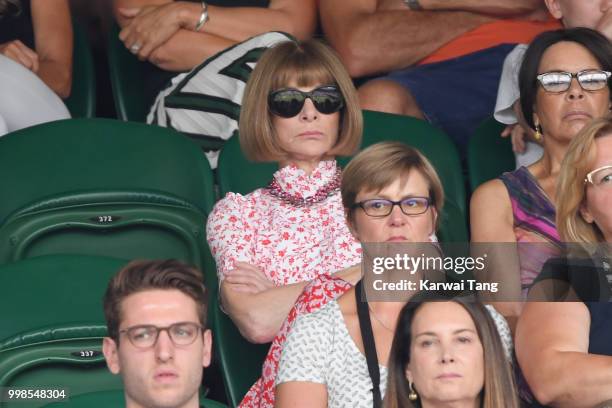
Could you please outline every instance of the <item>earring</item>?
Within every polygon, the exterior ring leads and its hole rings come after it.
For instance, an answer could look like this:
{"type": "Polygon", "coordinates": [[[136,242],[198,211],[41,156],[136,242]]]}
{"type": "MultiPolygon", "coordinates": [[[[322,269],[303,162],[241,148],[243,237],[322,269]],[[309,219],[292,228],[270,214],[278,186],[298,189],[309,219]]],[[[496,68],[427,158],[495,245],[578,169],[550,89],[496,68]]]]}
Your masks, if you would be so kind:
{"type": "Polygon", "coordinates": [[[540,125],[536,125],[535,128],[535,130],[534,137],[536,141],[541,141],[541,140],[543,137],[541,127],[540,125]]]}
{"type": "Polygon", "coordinates": [[[418,398],[418,396],[414,389],[413,384],[413,383],[409,381],[409,387],[410,391],[408,397],[410,401],[416,401],[418,398]]]}

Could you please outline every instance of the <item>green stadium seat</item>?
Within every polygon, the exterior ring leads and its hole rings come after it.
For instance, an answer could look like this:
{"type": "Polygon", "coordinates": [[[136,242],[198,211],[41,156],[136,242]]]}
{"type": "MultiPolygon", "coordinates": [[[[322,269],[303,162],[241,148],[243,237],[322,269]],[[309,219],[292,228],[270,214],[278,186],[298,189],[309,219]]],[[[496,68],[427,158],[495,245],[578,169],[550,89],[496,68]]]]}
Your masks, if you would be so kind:
{"type": "MultiPolygon", "coordinates": [[[[0,266],[0,308],[4,311],[0,331],[0,387],[29,388],[69,388],[70,396],[89,391],[122,388],[120,380],[108,372],[101,351],[101,341],[106,332],[102,306],[102,297],[109,279],[128,261],[113,258],[72,255],[49,255],[0,266]]],[[[32,407],[44,405],[45,401],[12,403],[0,402],[1,407],[32,407]]]]}
{"type": "Polygon", "coordinates": [[[498,177],[504,172],[515,170],[515,159],[510,138],[502,138],[500,135],[505,126],[491,117],[481,124],[469,140],[467,161],[470,187],[472,192],[481,184],[487,181],[498,177]]]}
{"type": "Polygon", "coordinates": [[[107,44],[109,68],[112,89],[117,117],[124,121],[128,121],[145,122],[149,107],[147,105],[144,95],[144,84],[142,74],[144,63],[140,61],[132,54],[128,51],[118,37],[120,29],[114,22],[108,34],[107,44]]]}
{"type": "Polygon", "coordinates": [[[271,344],[253,344],[244,339],[230,318],[220,310],[216,294],[211,298],[209,314],[213,333],[213,344],[216,356],[221,364],[226,394],[230,406],[235,407],[240,403],[249,389],[261,375],[262,364],[271,344]]]}
{"type": "Polygon", "coordinates": [[[87,34],[80,24],[73,22],[73,32],[74,36],[73,57],[72,87],[70,96],[64,101],[73,118],[91,118],[95,116],[96,108],[96,84],[94,64],[91,50],[89,44],[87,34]]]}
{"type": "MultiPolygon", "coordinates": [[[[80,395],[65,402],[56,402],[44,406],[47,408],[106,408],[110,407],[119,408],[125,406],[124,399],[124,395],[123,391],[112,390],[114,391],[106,391],[89,393],[80,395]]],[[[226,406],[218,402],[200,397],[200,408],[226,408],[226,406]]]]}
{"type": "Polygon", "coordinates": [[[212,176],[208,162],[194,143],[172,130],[135,123],[128,123],[106,119],[74,119],[49,123],[14,132],[0,139],[0,171],[12,176],[0,179],[0,262],[4,263],[45,254],[70,253],[113,256],[124,259],[143,258],[177,258],[202,268],[203,257],[206,250],[204,226],[215,199],[212,176]]]}

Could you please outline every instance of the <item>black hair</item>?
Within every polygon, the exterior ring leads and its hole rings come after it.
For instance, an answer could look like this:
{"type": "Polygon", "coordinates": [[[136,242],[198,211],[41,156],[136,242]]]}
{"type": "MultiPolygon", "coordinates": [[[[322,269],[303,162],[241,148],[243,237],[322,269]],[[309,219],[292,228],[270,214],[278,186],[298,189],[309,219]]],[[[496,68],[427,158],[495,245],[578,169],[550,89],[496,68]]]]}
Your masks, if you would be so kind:
{"type": "MultiPolygon", "coordinates": [[[[603,70],[608,71],[612,71],[612,44],[607,38],[597,31],[588,28],[580,27],[575,28],[561,29],[542,33],[535,38],[526,50],[519,74],[520,103],[522,112],[526,122],[531,128],[535,129],[533,114],[538,86],[537,76],[540,63],[544,52],[551,46],[559,42],[567,41],[579,44],[586,48],[600,64],[603,70]]],[[[608,87],[611,87],[610,82],[608,82],[608,87]]]]}

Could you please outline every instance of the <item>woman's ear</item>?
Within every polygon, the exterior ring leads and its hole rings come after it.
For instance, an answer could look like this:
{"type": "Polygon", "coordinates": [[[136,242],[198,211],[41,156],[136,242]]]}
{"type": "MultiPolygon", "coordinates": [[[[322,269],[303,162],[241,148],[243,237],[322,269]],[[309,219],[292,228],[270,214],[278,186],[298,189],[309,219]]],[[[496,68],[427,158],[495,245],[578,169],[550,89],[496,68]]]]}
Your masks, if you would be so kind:
{"type": "Polygon", "coordinates": [[[406,379],[411,383],[413,383],[413,377],[410,369],[409,364],[406,366],[405,373],[406,379]]]}
{"type": "Polygon", "coordinates": [[[584,202],[580,205],[580,209],[579,209],[581,217],[588,223],[590,224],[594,222],[594,219],[592,215],[584,202]]]}

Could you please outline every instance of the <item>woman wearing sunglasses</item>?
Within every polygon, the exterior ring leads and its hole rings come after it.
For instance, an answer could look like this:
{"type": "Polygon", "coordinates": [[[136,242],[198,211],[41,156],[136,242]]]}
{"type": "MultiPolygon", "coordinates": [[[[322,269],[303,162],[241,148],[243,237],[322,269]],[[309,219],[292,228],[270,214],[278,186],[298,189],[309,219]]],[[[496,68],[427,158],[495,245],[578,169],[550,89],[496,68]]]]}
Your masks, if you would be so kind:
{"type": "MultiPolygon", "coordinates": [[[[340,195],[341,171],[335,160],[335,155],[352,155],[361,144],[362,118],[352,81],[334,52],[322,43],[312,40],[303,43],[289,42],[282,43],[265,52],[252,73],[246,87],[239,124],[241,146],[247,157],[255,161],[276,161],[280,167],[267,186],[246,195],[230,193],[217,203],[208,221],[207,238],[217,264],[222,305],[245,337],[252,342],[265,343],[273,339],[306,284],[321,275],[338,271],[360,263],[360,245],[351,235],[345,223],[340,195]]],[[[357,279],[353,268],[338,274],[350,281],[357,279]]]]}
{"type": "MultiPolygon", "coordinates": [[[[487,182],[476,190],[471,200],[471,220],[472,240],[476,242],[503,242],[518,243],[517,250],[518,259],[514,268],[506,262],[499,272],[502,276],[495,276],[493,280],[513,283],[514,293],[507,296],[504,300],[523,299],[529,286],[541,270],[542,266],[547,259],[559,253],[560,241],[555,222],[557,195],[556,185],[561,162],[573,137],[592,119],[604,116],[611,108],[610,75],[612,68],[612,46],[606,38],[596,31],[584,27],[547,32],[539,35],[528,48],[519,74],[520,100],[523,116],[543,144],[544,153],[541,159],[529,167],[521,167],[513,172],[505,173],[498,179],[487,182]]],[[[521,303],[517,302],[500,306],[500,311],[513,323],[520,313],[521,303]]]]}
{"type": "Polygon", "coordinates": [[[549,260],[530,291],[529,297],[556,292],[555,300],[566,302],[527,302],[517,327],[516,350],[521,369],[537,399],[544,405],[586,407],[603,406],[612,399],[610,369],[612,362],[612,295],[612,117],[608,116],[594,121],[580,132],[570,145],[560,170],[558,190],[558,207],[557,222],[560,236],[570,249],[566,258],[549,260]]]}

